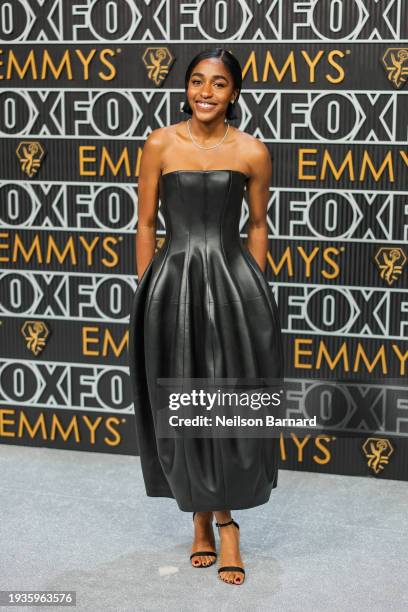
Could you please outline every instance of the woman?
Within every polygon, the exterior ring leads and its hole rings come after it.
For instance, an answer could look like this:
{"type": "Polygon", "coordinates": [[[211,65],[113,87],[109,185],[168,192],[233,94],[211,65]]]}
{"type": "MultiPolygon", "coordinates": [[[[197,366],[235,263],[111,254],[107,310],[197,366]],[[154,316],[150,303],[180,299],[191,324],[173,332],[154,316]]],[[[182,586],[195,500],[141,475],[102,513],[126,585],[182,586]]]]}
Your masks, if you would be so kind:
{"type": "Polygon", "coordinates": [[[271,176],[271,160],[266,145],[227,123],[234,115],[242,84],[242,69],[236,58],[226,50],[217,48],[200,52],[188,66],[185,78],[186,99],[183,109],[192,118],[151,132],[144,146],[138,185],[138,220],[136,255],[139,281],[131,312],[129,342],[130,371],[133,388],[138,443],[147,495],[173,497],[182,511],[193,512],[194,536],[190,559],[194,567],[209,567],[217,558],[212,522],[215,515],[220,538],[219,578],[228,583],[243,584],[245,573],[239,547],[239,526],[231,517],[230,510],[251,508],[267,502],[277,482],[279,449],[276,439],[208,438],[164,438],[156,435],[157,408],[154,395],[158,378],[266,377],[281,378],[283,373],[283,353],[277,308],[264,275],[268,241],[266,214],[271,176]],[[247,248],[243,246],[239,234],[239,223],[245,185],[249,204],[249,222],[247,248]],[[159,196],[166,229],[166,241],[156,253],[156,227],[159,196]]]}

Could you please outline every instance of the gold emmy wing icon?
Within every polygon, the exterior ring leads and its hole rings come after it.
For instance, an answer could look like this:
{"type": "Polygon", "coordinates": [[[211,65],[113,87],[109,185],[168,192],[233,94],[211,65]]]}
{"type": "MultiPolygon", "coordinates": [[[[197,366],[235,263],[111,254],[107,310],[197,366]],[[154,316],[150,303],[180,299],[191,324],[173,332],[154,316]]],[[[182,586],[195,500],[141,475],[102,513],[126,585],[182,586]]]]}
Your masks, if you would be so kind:
{"type": "Polygon", "coordinates": [[[164,237],[160,237],[156,239],[156,250],[160,250],[165,242],[165,238],[164,237]]]}
{"type": "Polygon", "coordinates": [[[368,460],[367,464],[373,471],[376,474],[380,473],[389,462],[389,459],[394,450],[389,440],[384,438],[368,438],[364,443],[362,448],[368,460]]]}
{"type": "Polygon", "coordinates": [[[392,285],[402,273],[403,267],[407,261],[407,257],[402,249],[398,247],[390,247],[386,248],[380,248],[375,257],[375,261],[380,271],[380,275],[382,279],[386,280],[389,285],[392,285]]]}
{"type": "Polygon", "coordinates": [[[382,58],[382,62],[387,72],[389,81],[397,88],[401,88],[406,82],[408,78],[408,48],[389,48],[384,54],[382,58]]]}
{"type": "Polygon", "coordinates": [[[142,58],[147,70],[148,78],[153,81],[156,85],[160,86],[163,82],[169,72],[169,69],[174,60],[173,56],[166,47],[148,47],[144,53],[142,58]]]}
{"type": "Polygon", "coordinates": [[[22,171],[26,173],[30,178],[34,176],[34,174],[38,172],[42,161],[45,155],[44,149],[40,143],[36,141],[22,141],[18,146],[16,153],[19,159],[22,171]]]}
{"type": "Polygon", "coordinates": [[[27,347],[34,355],[38,355],[45,347],[46,341],[50,334],[50,331],[48,327],[44,322],[40,321],[26,321],[21,328],[21,332],[26,342],[27,347]]]}

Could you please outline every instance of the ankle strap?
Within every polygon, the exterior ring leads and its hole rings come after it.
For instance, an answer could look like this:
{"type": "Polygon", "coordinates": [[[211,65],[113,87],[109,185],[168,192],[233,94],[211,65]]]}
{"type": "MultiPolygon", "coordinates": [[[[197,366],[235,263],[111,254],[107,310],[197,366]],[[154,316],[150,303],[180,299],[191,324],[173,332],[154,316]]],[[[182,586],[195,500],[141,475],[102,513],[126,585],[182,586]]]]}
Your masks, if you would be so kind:
{"type": "Polygon", "coordinates": [[[220,523],[216,522],[216,526],[218,527],[222,527],[227,526],[231,524],[233,524],[239,529],[239,524],[232,519],[228,522],[224,523],[220,523]]]}

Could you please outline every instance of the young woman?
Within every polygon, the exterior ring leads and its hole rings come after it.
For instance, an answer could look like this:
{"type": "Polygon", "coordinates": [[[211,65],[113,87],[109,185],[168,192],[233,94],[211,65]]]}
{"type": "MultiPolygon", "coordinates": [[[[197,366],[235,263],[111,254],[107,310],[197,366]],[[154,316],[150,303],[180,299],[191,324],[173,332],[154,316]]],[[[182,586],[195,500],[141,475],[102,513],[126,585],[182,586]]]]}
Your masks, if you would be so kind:
{"type": "Polygon", "coordinates": [[[277,484],[279,450],[277,439],[207,438],[163,438],[156,435],[157,408],[154,395],[158,378],[180,378],[257,377],[283,378],[283,352],[277,307],[265,276],[268,236],[266,215],[272,167],[268,148],[256,138],[230,125],[242,85],[242,69],[236,58],[227,50],[216,48],[203,51],[192,60],[185,74],[186,99],[183,109],[191,118],[152,132],[144,145],[138,185],[138,220],[136,246],[136,262],[139,281],[130,316],[129,362],[134,398],[138,444],[147,496],[173,497],[182,511],[193,512],[194,536],[190,559],[194,567],[207,567],[214,564],[217,556],[212,523],[215,516],[220,538],[219,577],[227,583],[243,584],[245,573],[239,546],[239,525],[231,518],[231,510],[250,508],[266,503],[277,484]],[[248,238],[244,247],[239,234],[239,224],[245,188],[249,207],[248,238]],[[166,229],[166,241],[156,253],[156,226],[159,198],[166,229]]]}

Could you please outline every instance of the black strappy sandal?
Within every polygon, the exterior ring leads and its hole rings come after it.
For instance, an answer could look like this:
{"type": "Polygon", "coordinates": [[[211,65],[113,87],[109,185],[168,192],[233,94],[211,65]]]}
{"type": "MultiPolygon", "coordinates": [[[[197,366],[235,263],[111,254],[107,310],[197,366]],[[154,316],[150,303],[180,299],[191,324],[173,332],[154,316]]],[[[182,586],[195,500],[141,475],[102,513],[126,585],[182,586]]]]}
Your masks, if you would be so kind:
{"type": "MultiPolygon", "coordinates": [[[[217,558],[217,554],[213,551],[199,551],[192,553],[190,556],[190,562],[194,556],[209,556],[214,557],[214,561],[211,562],[206,565],[201,564],[199,565],[195,565],[191,563],[192,567],[199,568],[207,568],[211,566],[215,563],[217,558]]],[[[193,512],[193,521],[194,523],[194,519],[196,512],[193,512]]]]}
{"type": "MultiPolygon", "coordinates": [[[[238,583],[234,581],[230,583],[224,580],[220,577],[222,581],[228,584],[232,584],[239,585],[243,584],[243,583],[245,579],[245,569],[238,566],[223,566],[218,569],[218,574],[220,574],[227,571],[240,572],[244,575],[243,581],[238,583]]],[[[220,523],[216,522],[216,525],[218,528],[227,526],[231,524],[234,524],[236,528],[238,528],[239,531],[239,524],[235,521],[232,519],[228,522],[224,523],[220,523]]]]}

